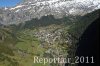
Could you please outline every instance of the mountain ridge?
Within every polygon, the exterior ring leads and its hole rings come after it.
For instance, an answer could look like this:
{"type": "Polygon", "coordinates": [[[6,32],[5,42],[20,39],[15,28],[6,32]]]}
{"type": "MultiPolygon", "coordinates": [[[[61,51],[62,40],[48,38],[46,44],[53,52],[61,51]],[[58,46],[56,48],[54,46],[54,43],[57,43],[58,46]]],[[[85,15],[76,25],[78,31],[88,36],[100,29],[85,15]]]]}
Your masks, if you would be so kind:
{"type": "Polygon", "coordinates": [[[0,10],[0,23],[6,25],[13,24],[17,24],[21,23],[25,21],[31,20],[32,18],[36,18],[40,19],[42,16],[53,15],[54,15],[54,17],[58,19],[58,18],[62,18],[63,16],[67,16],[71,15],[76,16],[78,15],[83,16],[86,14],[98,9],[100,9],[100,1],[98,0],[93,1],[95,0],[86,0],[88,1],[84,0],[79,1],[81,0],[24,0],[16,6],[15,7],[7,8],[8,7],[2,8],[0,10]]]}

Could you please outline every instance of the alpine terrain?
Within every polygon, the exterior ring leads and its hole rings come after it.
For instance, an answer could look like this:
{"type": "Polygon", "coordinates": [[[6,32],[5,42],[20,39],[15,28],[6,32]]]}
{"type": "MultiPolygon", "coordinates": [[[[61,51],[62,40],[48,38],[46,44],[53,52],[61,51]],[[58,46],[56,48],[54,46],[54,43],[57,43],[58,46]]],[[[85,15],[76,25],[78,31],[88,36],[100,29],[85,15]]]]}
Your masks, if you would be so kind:
{"type": "MultiPolygon", "coordinates": [[[[47,62],[46,64],[42,63],[34,63],[34,57],[36,56],[40,58],[70,58],[68,57],[74,58],[76,50],[78,46],[77,43],[80,39],[79,39],[88,26],[96,19],[99,17],[100,7],[100,0],[21,0],[23,1],[13,7],[5,7],[0,8],[0,66],[65,66],[65,63],[61,63],[62,62],[64,61],[60,60],[60,63],[50,63],[47,62]]],[[[68,63],[67,66],[74,66],[77,64],[72,64],[68,63]]],[[[73,59],[71,62],[72,62],[75,60],[73,59]]],[[[58,62],[58,60],[55,61],[58,62]]]]}

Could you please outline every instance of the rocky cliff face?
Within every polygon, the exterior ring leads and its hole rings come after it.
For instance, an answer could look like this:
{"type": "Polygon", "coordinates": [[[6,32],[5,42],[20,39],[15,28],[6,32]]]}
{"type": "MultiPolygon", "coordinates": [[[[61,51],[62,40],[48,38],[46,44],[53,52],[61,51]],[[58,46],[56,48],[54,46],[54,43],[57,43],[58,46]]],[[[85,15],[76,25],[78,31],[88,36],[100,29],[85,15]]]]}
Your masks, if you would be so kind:
{"type": "Polygon", "coordinates": [[[100,8],[100,1],[98,0],[80,0],[82,1],[78,0],[24,0],[16,6],[14,7],[9,8],[5,7],[6,8],[0,8],[0,23],[7,25],[10,24],[18,24],[28,20],[31,20],[32,18],[36,18],[40,19],[42,16],[53,15],[54,15],[55,18],[62,18],[64,16],[75,15],[73,16],[77,15],[81,15],[82,16],[95,10],[100,8]]]}

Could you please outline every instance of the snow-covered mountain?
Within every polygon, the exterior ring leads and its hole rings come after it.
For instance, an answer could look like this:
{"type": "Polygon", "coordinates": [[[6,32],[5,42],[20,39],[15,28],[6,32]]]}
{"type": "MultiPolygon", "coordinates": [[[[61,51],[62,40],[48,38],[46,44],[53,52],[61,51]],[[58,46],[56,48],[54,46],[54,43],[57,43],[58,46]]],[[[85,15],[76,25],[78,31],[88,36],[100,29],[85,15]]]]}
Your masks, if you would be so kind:
{"type": "Polygon", "coordinates": [[[42,16],[53,15],[54,15],[55,18],[61,18],[64,16],[74,15],[72,16],[80,15],[82,16],[95,10],[100,9],[100,0],[23,0],[23,2],[19,3],[17,6],[9,8],[5,7],[6,8],[1,8],[0,11],[0,23],[3,24],[7,25],[10,24],[19,24],[17,23],[23,22],[29,20],[33,18],[41,18],[42,16]]]}

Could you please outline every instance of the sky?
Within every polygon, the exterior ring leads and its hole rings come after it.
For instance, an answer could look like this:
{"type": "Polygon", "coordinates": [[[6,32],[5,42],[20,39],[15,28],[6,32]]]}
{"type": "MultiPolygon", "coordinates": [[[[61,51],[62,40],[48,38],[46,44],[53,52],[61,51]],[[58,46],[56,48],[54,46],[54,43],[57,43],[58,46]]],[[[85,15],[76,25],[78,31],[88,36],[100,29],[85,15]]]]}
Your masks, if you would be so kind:
{"type": "Polygon", "coordinates": [[[22,0],[0,0],[0,7],[13,7],[14,6],[22,0]]]}

